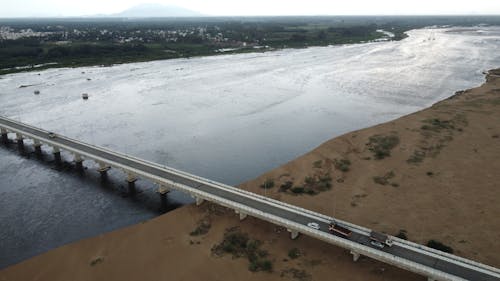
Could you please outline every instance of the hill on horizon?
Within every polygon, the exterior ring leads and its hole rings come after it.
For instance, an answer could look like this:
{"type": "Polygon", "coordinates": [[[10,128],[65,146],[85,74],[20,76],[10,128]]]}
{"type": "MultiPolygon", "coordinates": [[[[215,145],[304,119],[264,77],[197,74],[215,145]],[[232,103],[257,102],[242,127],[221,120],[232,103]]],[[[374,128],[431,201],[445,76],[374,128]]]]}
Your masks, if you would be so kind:
{"type": "Polygon", "coordinates": [[[117,17],[199,17],[204,15],[201,13],[181,7],[172,5],[165,5],[153,3],[147,4],[142,4],[134,6],[119,13],[110,16],[117,17]]]}

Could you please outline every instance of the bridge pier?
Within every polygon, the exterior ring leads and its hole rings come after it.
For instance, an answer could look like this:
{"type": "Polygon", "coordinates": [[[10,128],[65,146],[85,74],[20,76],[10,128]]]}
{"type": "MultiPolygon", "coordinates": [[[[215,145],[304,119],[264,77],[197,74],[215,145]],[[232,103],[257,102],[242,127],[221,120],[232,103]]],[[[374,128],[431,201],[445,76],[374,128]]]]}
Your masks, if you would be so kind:
{"type": "Polygon", "coordinates": [[[161,210],[166,210],[167,208],[167,195],[170,191],[167,187],[160,185],[157,191],[160,196],[161,202],[161,210]]]}
{"type": "Polygon", "coordinates": [[[36,156],[40,158],[42,156],[42,152],[41,148],[42,144],[41,145],[40,141],[35,139],[34,142],[33,146],[34,146],[36,156]]]}
{"type": "Polygon", "coordinates": [[[360,254],[352,250],[350,252],[353,256],[353,261],[355,262],[359,259],[360,255],[360,254]]]}
{"type": "Polygon", "coordinates": [[[24,141],[22,135],[18,133],[16,133],[16,139],[18,147],[19,150],[22,151],[24,150],[24,141]]]}
{"type": "Polygon", "coordinates": [[[134,196],[136,193],[135,182],[137,181],[137,177],[131,173],[128,173],[127,177],[128,189],[128,193],[132,196],[134,196]]]}
{"type": "Polygon", "coordinates": [[[84,171],[83,170],[83,161],[82,157],[78,154],[76,154],[75,153],[74,158],[76,169],[80,172],[84,171]]]}
{"type": "Polygon", "coordinates": [[[2,128],[0,130],[2,142],[5,144],[8,144],[8,133],[6,129],[2,128]]]}
{"type": "Polygon", "coordinates": [[[61,163],[61,153],[59,148],[55,146],[54,145],[53,150],[54,159],[57,165],[60,165],[61,163]]]}
{"type": "Polygon", "coordinates": [[[239,214],[240,221],[245,219],[247,216],[247,214],[238,210],[235,210],[235,213],[239,214]]]}
{"type": "Polygon", "coordinates": [[[111,168],[110,166],[105,164],[106,163],[99,162],[99,168],[98,170],[101,176],[101,181],[106,181],[107,179],[108,174],[107,173],[111,168]]]}
{"type": "Polygon", "coordinates": [[[197,197],[195,197],[197,207],[198,206],[200,206],[204,201],[204,199],[197,197]]]}
{"type": "Polygon", "coordinates": [[[298,231],[290,229],[287,229],[287,231],[291,233],[291,239],[296,239],[298,237],[299,233],[298,231]]]}

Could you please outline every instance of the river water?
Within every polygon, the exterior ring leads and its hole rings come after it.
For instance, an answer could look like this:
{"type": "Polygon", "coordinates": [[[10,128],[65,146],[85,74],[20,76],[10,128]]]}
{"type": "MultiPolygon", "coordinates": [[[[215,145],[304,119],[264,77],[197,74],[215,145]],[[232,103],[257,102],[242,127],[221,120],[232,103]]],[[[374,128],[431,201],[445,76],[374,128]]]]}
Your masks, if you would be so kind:
{"type": "MultiPolygon", "coordinates": [[[[409,38],[401,41],[285,50],[264,53],[229,55],[128,64],[106,67],[65,68],[0,76],[0,114],[39,127],[86,142],[102,146],[229,184],[240,183],[291,160],[331,138],[347,132],[390,120],[426,107],[460,90],[480,85],[484,80],[482,71],[500,66],[500,27],[425,29],[409,31],[409,38]],[[82,100],[81,93],[89,93],[89,101],[82,100]],[[39,89],[40,95],[32,94],[39,89]]],[[[108,183],[101,183],[94,162],[85,161],[86,173],[81,175],[70,169],[56,169],[48,148],[44,146],[45,160],[37,160],[31,152],[21,156],[13,145],[0,148],[0,268],[64,244],[149,219],[160,214],[158,197],[154,192],[155,184],[145,181],[136,182],[140,192],[136,198],[126,196],[124,173],[112,171],[108,183]]],[[[178,192],[169,195],[169,208],[191,202],[189,197],[178,192]]],[[[71,162],[71,155],[63,153],[64,158],[71,162]]],[[[28,153],[32,150],[26,140],[28,153]]]]}

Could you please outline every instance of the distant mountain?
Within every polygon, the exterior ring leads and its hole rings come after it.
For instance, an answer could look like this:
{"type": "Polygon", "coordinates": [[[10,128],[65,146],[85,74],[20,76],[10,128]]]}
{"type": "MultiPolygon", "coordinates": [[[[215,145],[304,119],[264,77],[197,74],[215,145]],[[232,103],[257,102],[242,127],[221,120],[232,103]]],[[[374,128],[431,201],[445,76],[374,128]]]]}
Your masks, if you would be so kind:
{"type": "Polygon", "coordinates": [[[170,5],[155,4],[151,3],[152,4],[141,4],[130,8],[120,13],[114,14],[111,16],[118,17],[196,17],[203,16],[201,13],[194,11],[181,7],[170,5]]]}

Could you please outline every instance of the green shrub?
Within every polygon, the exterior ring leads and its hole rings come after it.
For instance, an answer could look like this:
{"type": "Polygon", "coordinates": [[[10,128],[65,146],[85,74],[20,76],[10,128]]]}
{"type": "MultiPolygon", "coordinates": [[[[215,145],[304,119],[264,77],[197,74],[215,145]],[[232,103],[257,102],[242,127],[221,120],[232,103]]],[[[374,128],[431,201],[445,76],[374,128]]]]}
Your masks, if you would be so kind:
{"type": "Polygon", "coordinates": [[[259,255],[257,256],[264,258],[262,257],[267,257],[269,255],[268,251],[264,250],[258,250],[257,254],[259,255]]]}
{"type": "Polygon", "coordinates": [[[301,194],[305,192],[305,189],[302,187],[294,187],[290,190],[295,194],[301,194]]]}
{"type": "Polygon", "coordinates": [[[201,221],[198,226],[191,232],[190,233],[191,236],[197,236],[202,235],[208,233],[209,229],[210,229],[211,225],[210,223],[206,221],[201,221]]]}
{"type": "Polygon", "coordinates": [[[250,262],[248,268],[250,271],[254,272],[258,271],[259,267],[256,261],[252,262],[250,262]]]}
{"type": "Polygon", "coordinates": [[[253,272],[258,271],[265,271],[272,272],[272,262],[264,258],[268,256],[268,252],[266,250],[260,249],[261,241],[253,239],[250,239],[246,233],[241,233],[238,228],[233,228],[226,231],[223,241],[220,244],[216,245],[212,248],[212,252],[218,255],[222,255],[226,253],[232,254],[234,258],[246,256],[249,262],[248,269],[253,272]]]}
{"type": "Polygon", "coordinates": [[[273,269],[272,262],[270,260],[266,259],[265,260],[261,260],[258,264],[260,269],[263,271],[272,272],[272,267],[273,269]]]}
{"type": "Polygon", "coordinates": [[[426,124],[421,126],[422,131],[423,130],[428,130],[436,132],[439,132],[444,129],[455,129],[455,127],[452,121],[448,120],[441,120],[438,118],[434,118],[432,119],[428,119],[421,122],[427,123],[426,124]]]}
{"type": "Polygon", "coordinates": [[[292,181],[288,181],[286,182],[280,186],[279,191],[281,192],[285,192],[292,188],[293,187],[293,183],[292,181]]]}
{"type": "Polygon", "coordinates": [[[331,186],[332,186],[330,182],[319,182],[316,186],[319,191],[325,191],[331,188],[331,186]]]}
{"type": "Polygon", "coordinates": [[[343,172],[345,172],[349,171],[349,170],[351,163],[348,159],[342,159],[338,160],[336,159],[335,158],[334,163],[335,168],[343,172]]]}
{"type": "Polygon", "coordinates": [[[425,151],[415,150],[413,154],[411,155],[409,159],[405,160],[408,162],[406,163],[415,164],[422,162],[426,155],[425,151]]]}
{"type": "Polygon", "coordinates": [[[306,194],[310,195],[314,195],[317,193],[312,189],[307,189],[305,192],[306,194]]]}
{"type": "Polygon", "coordinates": [[[313,161],[313,166],[314,168],[318,168],[318,169],[322,167],[322,160],[318,160],[314,162],[313,161]]]}
{"type": "Polygon", "coordinates": [[[395,237],[397,237],[401,239],[407,240],[408,239],[406,230],[402,230],[404,229],[400,230],[398,234],[395,235],[395,237]]]}
{"type": "Polygon", "coordinates": [[[305,184],[308,185],[314,185],[316,182],[317,181],[313,178],[315,177],[307,176],[304,181],[305,184]]]}
{"type": "Polygon", "coordinates": [[[393,148],[399,144],[399,137],[396,135],[383,136],[381,135],[374,135],[369,138],[369,143],[367,144],[369,148],[369,149],[374,155],[375,159],[379,160],[384,158],[390,156],[390,152],[393,148]]]}
{"type": "Polygon", "coordinates": [[[269,189],[273,187],[274,187],[274,180],[272,179],[267,179],[264,183],[260,185],[260,187],[265,189],[269,189]]]}
{"type": "Polygon", "coordinates": [[[300,257],[301,253],[300,255],[300,250],[297,248],[291,248],[293,249],[289,250],[288,255],[291,259],[295,259],[299,257],[300,257]]]}
{"type": "Polygon", "coordinates": [[[296,195],[300,194],[304,194],[314,195],[327,190],[333,187],[331,183],[332,179],[329,174],[324,175],[316,176],[307,176],[304,180],[304,186],[299,186],[293,187],[293,182],[288,181],[280,186],[280,192],[286,192],[289,190],[296,195]]]}
{"type": "Polygon", "coordinates": [[[332,177],[331,179],[330,175],[324,175],[319,177],[319,182],[330,182],[332,181],[332,177]]]}
{"type": "Polygon", "coordinates": [[[453,253],[453,249],[450,247],[436,240],[430,240],[427,242],[427,246],[431,248],[432,248],[445,252],[449,253],[453,253]]]}
{"type": "Polygon", "coordinates": [[[390,183],[389,180],[395,176],[395,175],[393,171],[391,171],[382,176],[377,176],[373,177],[374,182],[381,185],[386,185],[390,183]]]}

